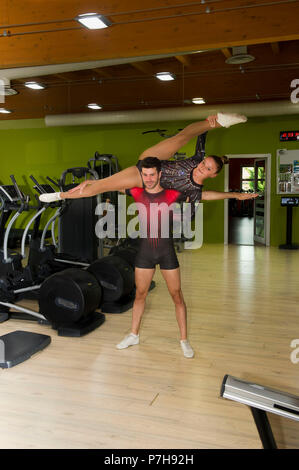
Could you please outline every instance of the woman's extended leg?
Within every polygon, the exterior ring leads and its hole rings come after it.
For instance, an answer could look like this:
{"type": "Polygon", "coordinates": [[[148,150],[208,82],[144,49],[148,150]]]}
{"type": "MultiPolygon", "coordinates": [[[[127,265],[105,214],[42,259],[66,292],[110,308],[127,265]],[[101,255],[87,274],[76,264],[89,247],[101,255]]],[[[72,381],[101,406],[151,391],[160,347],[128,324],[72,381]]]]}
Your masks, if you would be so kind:
{"type": "MultiPolygon", "coordinates": [[[[149,156],[154,156],[162,160],[166,160],[170,158],[182,147],[195,137],[217,127],[226,127],[246,121],[247,117],[234,114],[217,113],[217,115],[209,116],[205,121],[201,121],[190,124],[176,135],[165,140],[147,149],[140,155],[139,159],[143,159],[149,156]]],[[[138,187],[142,187],[142,180],[138,169],[134,165],[109,177],[98,180],[92,180],[83,182],[76,187],[67,192],[44,194],[40,196],[40,200],[44,202],[50,202],[61,199],[74,199],[84,197],[90,197],[102,193],[112,191],[122,191],[127,188],[138,187]]]]}
{"type": "MultiPolygon", "coordinates": [[[[92,183],[84,187],[80,192],[80,197],[88,197],[92,196],[106,192],[113,191],[123,191],[124,189],[136,187],[142,187],[142,180],[139,171],[136,166],[131,166],[114,174],[109,177],[104,178],[99,180],[93,180],[92,183]]],[[[72,198],[77,198],[78,196],[77,192],[64,192],[60,193],[61,199],[72,198]]]]}
{"type": "Polygon", "coordinates": [[[217,123],[215,116],[212,116],[207,119],[208,120],[196,122],[189,125],[173,137],[170,137],[147,149],[140,155],[139,159],[143,159],[149,156],[157,157],[161,160],[166,160],[170,158],[180,149],[185,145],[192,139],[208,131],[217,127],[221,127],[221,125],[217,123]]]}
{"type": "Polygon", "coordinates": [[[149,148],[140,155],[139,159],[143,159],[149,156],[157,157],[161,160],[166,160],[170,158],[180,149],[192,139],[206,132],[216,128],[225,127],[229,127],[232,125],[248,121],[245,116],[231,113],[219,113],[215,115],[208,116],[206,120],[193,123],[187,126],[175,136],[168,138],[149,148]]]}
{"type": "MultiPolygon", "coordinates": [[[[100,180],[91,180],[84,182],[67,192],[60,194],[61,199],[69,198],[70,199],[81,197],[89,197],[100,193],[117,190],[119,191],[125,188],[142,187],[142,181],[137,167],[130,167],[111,176],[100,180]]],[[[211,116],[206,120],[190,124],[176,135],[165,140],[146,150],[140,155],[139,159],[143,159],[149,156],[154,156],[162,160],[169,159],[183,146],[193,138],[203,133],[216,127],[221,127],[216,120],[216,116],[211,116]]]]}
{"type": "Polygon", "coordinates": [[[142,187],[142,180],[138,169],[134,165],[110,176],[99,180],[88,180],[67,192],[44,194],[40,196],[40,200],[44,202],[50,202],[61,199],[74,199],[86,197],[89,197],[106,192],[113,191],[122,191],[125,189],[135,187],[142,187]]]}
{"type": "MultiPolygon", "coordinates": [[[[49,202],[60,199],[74,199],[84,197],[89,197],[98,194],[110,191],[120,191],[127,188],[138,187],[142,187],[142,182],[139,170],[135,167],[130,167],[109,177],[104,178],[100,180],[87,180],[67,192],[49,194],[40,196],[40,200],[44,202],[49,202]]],[[[165,140],[147,149],[140,155],[139,159],[143,159],[149,156],[154,156],[162,160],[169,159],[183,146],[193,138],[203,133],[216,127],[222,127],[216,120],[216,116],[209,116],[205,121],[201,121],[190,124],[176,135],[165,140]]]]}

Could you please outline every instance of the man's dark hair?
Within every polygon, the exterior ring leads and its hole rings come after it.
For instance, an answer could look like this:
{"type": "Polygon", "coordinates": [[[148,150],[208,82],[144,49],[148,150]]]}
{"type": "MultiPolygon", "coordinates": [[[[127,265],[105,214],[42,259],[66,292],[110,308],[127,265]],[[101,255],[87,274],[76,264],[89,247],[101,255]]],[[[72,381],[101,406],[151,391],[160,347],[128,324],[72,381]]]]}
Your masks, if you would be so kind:
{"type": "Polygon", "coordinates": [[[161,171],[161,160],[160,160],[156,157],[147,157],[142,160],[141,161],[141,168],[156,168],[158,173],[161,171]]]}

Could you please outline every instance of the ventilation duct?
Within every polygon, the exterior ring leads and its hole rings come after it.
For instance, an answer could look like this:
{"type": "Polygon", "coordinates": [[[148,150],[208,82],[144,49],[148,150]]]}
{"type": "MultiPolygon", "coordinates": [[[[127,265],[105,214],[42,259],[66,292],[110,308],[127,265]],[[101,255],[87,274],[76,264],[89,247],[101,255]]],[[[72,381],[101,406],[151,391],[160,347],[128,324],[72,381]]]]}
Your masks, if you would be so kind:
{"type": "Polygon", "coordinates": [[[289,115],[299,114],[299,104],[294,104],[286,100],[284,101],[230,104],[219,106],[204,106],[206,105],[175,108],[168,108],[144,110],[123,111],[105,112],[101,111],[97,112],[59,115],[49,115],[45,116],[45,123],[47,127],[60,126],[71,126],[94,125],[143,123],[152,122],[174,121],[181,120],[197,120],[204,119],[209,115],[215,114],[220,111],[244,114],[249,117],[289,115]]]}

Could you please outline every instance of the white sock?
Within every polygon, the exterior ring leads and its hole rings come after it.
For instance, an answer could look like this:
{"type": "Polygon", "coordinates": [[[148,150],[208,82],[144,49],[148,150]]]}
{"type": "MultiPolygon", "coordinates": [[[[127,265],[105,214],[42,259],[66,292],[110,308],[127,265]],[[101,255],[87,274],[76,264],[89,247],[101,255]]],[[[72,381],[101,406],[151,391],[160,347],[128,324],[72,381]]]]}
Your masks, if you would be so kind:
{"type": "Polygon", "coordinates": [[[124,349],[130,346],[136,345],[139,344],[139,335],[136,335],[132,333],[130,333],[115,347],[118,349],[124,349]]]}
{"type": "Polygon", "coordinates": [[[46,203],[54,202],[60,200],[61,200],[60,192],[53,192],[55,193],[50,193],[42,194],[39,196],[39,200],[46,203]]]}
{"type": "Polygon", "coordinates": [[[194,356],[194,352],[188,340],[180,340],[181,347],[183,352],[184,356],[188,358],[192,358],[194,356]]]}
{"type": "Polygon", "coordinates": [[[247,117],[246,116],[234,113],[218,113],[216,119],[219,124],[223,127],[227,128],[233,125],[246,122],[247,121],[247,117]]]}

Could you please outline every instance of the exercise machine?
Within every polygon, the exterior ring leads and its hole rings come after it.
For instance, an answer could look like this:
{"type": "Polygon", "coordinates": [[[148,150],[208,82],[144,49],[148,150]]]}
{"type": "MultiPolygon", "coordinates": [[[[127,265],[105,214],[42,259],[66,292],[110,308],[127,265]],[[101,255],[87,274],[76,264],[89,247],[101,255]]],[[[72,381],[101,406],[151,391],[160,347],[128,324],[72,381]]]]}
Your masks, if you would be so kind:
{"type": "MultiPolygon", "coordinates": [[[[120,168],[117,157],[111,154],[101,154],[96,151],[94,157],[89,159],[87,163],[88,168],[89,168],[97,173],[99,179],[109,177],[118,172],[120,168]]],[[[109,240],[103,240],[103,248],[110,248],[112,244],[115,244],[118,237],[117,228],[118,230],[118,213],[117,209],[118,201],[118,191],[110,191],[101,194],[101,200],[110,204],[115,208],[114,214],[115,220],[115,238],[109,238],[109,240]]]]}
{"type": "Polygon", "coordinates": [[[263,445],[264,449],[276,449],[277,447],[269,421],[267,415],[268,412],[297,421],[299,421],[299,397],[254,383],[249,382],[233,377],[229,375],[225,375],[222,382],[220,396],[249,406],[251,411],[261,440],[263,445]]]}
{"type": "Polygon", "coordinates": [[[280,249],[284,249],[293,250],[299,249],[298,245],[292,243],[292,212],[294,207],[298,207],[299,205],[299,197],[282,197],[281,200],[281,206],[287,208],[286,234],[286,243],[278,246],[280,249]]]}
{"type": "Polygon", "coordinates": [[[26,331],[19,331],[19,330],[0,336],[0,368],[11,368],[25,361],[38,352],[46,348],[51,342],[51,337],[47,335],[39,334],[26,331]]]}
{"type": "MultiPolygon", "coordinates": [[[[33,216],[27,227],[33,222],[39,220],[42,213],[46,211],[49,208],[56,209],[53,216],[49,218],[42,231],[40,237],[36,235],[31,239],[29,252],[28,263],[32,271],[37,278],[42,281],[50,275],[70,267],[87,267],[90,265],[77,257],[75,258],[66,253],[58,253],[58,242],[56,242],[55,231],[55,224],[65,209],[65,206],[70,202],[67,200],[60,201],[44,204],[38,213],[33,216]],[[46,236],[50,228],[51,226],[51,231],[52,243],[46,243],[46,236]]],[[[34,189],[40,194],[55,192],[55,189],[50,184],[41,184],[31,175],[30,177],[35,184],[34,189]]],[[[35,235],[36,230],[32,231],[35,235]]]]}
{"type": "MultiPolygon", "coordinates": [[[[23,261],[25,254],[21,254],[16,251],[9,251],[8,246],[10,233],[14,224],[23,212],[37,208],[29,205],[29,196],[25,196],[19,188],[13,175],[11,175],[12,185],[0,186],[0,204],[2,209],[1,220],[1,238],[3,241],[3,246],[0,252],[0,299],[3,301],[10,301],[19,299],[29,293],[36,291],[39,287],[36,283],[29,267],[23,267],[23,261]],[[5,228],[5,222],[8,222],[6,229],[5,228]]],[[[23,239],[27,233],[27,226],[23,233],[23,239]]]]}
{"type": "Polygon", "coordinates": [[[4,236],[4,243],[2,253],[3,262],[0,266],[4,266],[0,278],[0,323],[13,318],[24,320],[37,321],[42,324],[50,324],[62,336],[81,336],[93,330],[102,324],[106,318],[103,314],[95,312],[100,303],[101,295],[101,289],[96,279],[87,272],[79,268],[72,269],[66,273],[64,269],[61,279],[63,284],[62,292],[55,289],[50,295],[44,285],[39,283],[40,279],[34,276],[30,265],[22,267],[22,261],[25,256],[25,242],[28,231],[34,219],[36,222],[46,207],[29,206],[29,198],[22,193],[12,174],[13,186],[2,190],[0,186],[1,202],[2,207],[15,212],[8,224],[4,236]],[[7,248],[10,231],[14,223],[23,211],[37,209],[36,214],[30,219],[24,231],[22,239],[22,253],[10,253],[7,248]],[[39,293],[36,297],[39,301],[40,308],[39,313],[15,303],[33,291],[39,293]],[[68,315],[59,316],[60,306],[66,308],[68,315]],[[49,312],[44,306],[54,302],[49,312]]]}
{"type": "MultiPolygon", "coordinates": [[[[96,236],[95,229],[97,220],[96,207],[101,201],[101,196],[98,195],[93,197],[87,198],[70,199],[61,212],[58,219],[58,253],[62,253],[69,256],[74,259],[78,259],[88,264],[103,256],[103,242],[96,236]]],[[[94,179],[99,179],[97,172],[90,168],[86,167],[74,167],[66,170],[62,173],[59,182],[60,191],[65,192],[78,185],[82,178],[92,177],[94,179]]]]}

